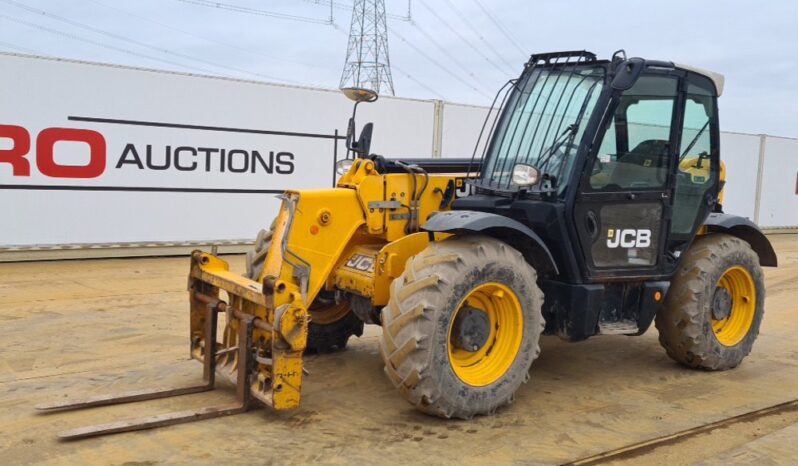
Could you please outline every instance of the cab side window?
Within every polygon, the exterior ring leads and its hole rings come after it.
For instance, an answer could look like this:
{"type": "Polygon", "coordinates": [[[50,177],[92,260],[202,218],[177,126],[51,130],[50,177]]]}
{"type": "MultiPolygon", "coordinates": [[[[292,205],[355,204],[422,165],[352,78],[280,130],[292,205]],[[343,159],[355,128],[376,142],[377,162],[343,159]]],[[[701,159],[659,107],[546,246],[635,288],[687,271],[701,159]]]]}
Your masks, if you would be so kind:
{"type": "Polygon", "coordinates": [[[694,228],[699,211],[705,203],[709,191],[714,189],[716,175],[718,168],[713,165],[713,156],[712,127],[715,123],[714,114],[714,98],[708,90],[690,83],[686,100],[674,199],[673,217],[671,227],[672,235],[689,235],[694,228]]]}
{"type": "Polygon", "coordinates": [[[665,76],[642,76],[632,88],[624,93],[610,123],[606,129],[594,163],[590,183],[591,189],[607,191],[663,188],[667,181],[672,151],[670,141],[671,129],[676,101],[678,82],[676,78],[665,76]]]}

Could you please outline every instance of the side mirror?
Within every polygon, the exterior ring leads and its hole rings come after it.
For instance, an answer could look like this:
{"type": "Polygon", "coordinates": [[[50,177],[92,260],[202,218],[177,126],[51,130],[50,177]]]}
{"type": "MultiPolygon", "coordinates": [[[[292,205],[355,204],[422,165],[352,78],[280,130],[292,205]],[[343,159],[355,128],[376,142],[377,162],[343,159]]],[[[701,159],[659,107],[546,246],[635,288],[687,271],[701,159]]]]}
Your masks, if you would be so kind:
{"type": "Polygon", "coordinates": [[[365,124],[361,132],[357,142],[353,148],[354,151],[362,156],[365,156],[369,154],[372,137],[373,129],[373,123],[369,122],[370,123],[365,124]]]}
{"type": "Polygon", "coordinates": [[[637,80],[645,67],[646,62],[641,58],[630,58],[619,63],[615,70],[615,74],[611,83],[611,87],[616,90],[625,91],[631,88],[637,80]]]}
{"type": "Polygon", "coordinates": [[[355,119],[353,115],[348,121],[347,131],[346,136],[346,148],[349,150],[353,150],[354,145],[355,129],[355,119]]]}
{"type": "Polygon", "coordinates": [[[342,88],[341,90],[347,98],[353,101],[358,103],[363,102],[367,102],[367,103],[376,101],[378,98],[378,93],[370,89],[361,88],[355,87],[350,87],[348,88],[342,88]]]}

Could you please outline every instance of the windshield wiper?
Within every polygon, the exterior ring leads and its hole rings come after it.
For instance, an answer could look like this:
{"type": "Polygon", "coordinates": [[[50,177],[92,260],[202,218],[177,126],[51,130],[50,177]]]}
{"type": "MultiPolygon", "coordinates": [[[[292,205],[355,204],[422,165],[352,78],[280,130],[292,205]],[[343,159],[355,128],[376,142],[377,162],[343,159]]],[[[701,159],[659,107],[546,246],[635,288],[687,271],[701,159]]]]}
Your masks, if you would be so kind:
{"type": "Polygon", "coordinates": [[[699,138],[704,132],[710,123],[711,119],[708,119],[704,125],[692,140],[688,146],[680,156],[679,160],[682,161],[686,155],[690,152],[697,142],[699,138]]]}
{"type": "Polygon", "coordinates": [[[575,123],[568,126],[545,152],[543,157],[540,162],[538,168],[543,173],[544,168],[552,157],[555,152],[567,142],[568,144],[572,144],[578,130],[578,124],[575,123]]]}

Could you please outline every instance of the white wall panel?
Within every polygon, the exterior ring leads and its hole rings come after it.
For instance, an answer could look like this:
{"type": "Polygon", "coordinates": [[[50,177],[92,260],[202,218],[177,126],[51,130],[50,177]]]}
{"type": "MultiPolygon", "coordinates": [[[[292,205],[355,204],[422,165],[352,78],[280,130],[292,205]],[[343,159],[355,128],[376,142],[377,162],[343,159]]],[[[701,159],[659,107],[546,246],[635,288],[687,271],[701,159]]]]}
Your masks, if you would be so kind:
{"type": "Polygon", "coordinates": [[[762,192],[760,201],[759,224],[764,227],[798,227],[798,139],[793,139],[767,136],[765,146],[765,159],[762,182],[762,192]]]}
{"type": "Polygon", "coordinates": [[[88,197],[86,192],[72,191],[59,192],[39,191],[26,191],[22,199],[4,194],[0,198],[0,208],[4,212],[13,212],[14,220],[3,224],[2,238],[12,238],[16,245],[73,244],[173,242],[216,240],[252,239],[261,228],[267,228],[276,214],[277,202],[274,194],[226,194],[168,193],[138,192],[133,195],[123,192],[93,192],[88,197]]]}
{"type": "Polygon", "coordinates": [[[721,133],[721,157],[726,167],[726,184],[724,190],[724,201],[723,206],[725,212],[745,217],[754,220],[757,171],[759,155],[760,137],[755,135],[732,133],[721,133]]]}
{"type": "MultiPolygon", "coordinates": [[[[443,114],[442,143],[442,157],[459,158],[471,158],[488,110],[487,107],[445,103],[443,114]]],[[[481,155],[487,135],[484,134],[479,148],[478,157],[481,155]]],[[[491,128],[487,127],[485,133],[491,128]]]]}

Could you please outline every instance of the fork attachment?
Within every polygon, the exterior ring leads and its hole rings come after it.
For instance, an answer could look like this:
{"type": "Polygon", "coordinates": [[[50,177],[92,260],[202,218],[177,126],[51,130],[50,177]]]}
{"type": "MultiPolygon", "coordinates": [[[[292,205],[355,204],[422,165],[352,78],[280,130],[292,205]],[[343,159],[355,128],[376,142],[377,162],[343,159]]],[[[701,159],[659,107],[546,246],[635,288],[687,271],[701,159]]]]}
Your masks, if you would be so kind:
{"type": "MultiPolygon", "coordinates": [[[[249,368],[252,364],[252,356],[250,351],[252,330],[256,319],[252,316],[243,316],[239,323],[238,340],[245,343],[237,347],[239,363],[237,373],[236,402],[223,405],[169,413],[143,418],[82,427],[58,433],[60,439],[69,440],[145,429],[240,413],[249,409],[251,398],[248,388],[249,368]]],[[[226,303],[216,300],[209,300],[205,307],[205,344],[202,352],[203,358],[203,384],[178,388],[150,389],[126,392],[116,395],[105,395],[42,404],[35,406],[38,411],[63,411],[157,399],[208,391],[214,388],[218,354],[216,350],[217,314],[226,303]]]]}
{"type": "MultiPolygon", "coordinates": [[[[203,384],[189,387],[142,390],[39,405],[37,409],[45,411],[58,411],[150,400],[213,390],[217,373],[226,377],[236,386],[236,403],[158,415],[145,418],[79,428],[58,434],[63,439],[73,439],[152,428],[244,412],[256,400],[276,410],[293,409],[299,407],[303,367],[302,355],[306,347],[309,319],[308,304],[322,285],[321,279],[314,280],[311,292],[311,262],[299,256],[292,248],[300,247],[288,241],[294,218],[300,218],[299,232],[316,220],[300,213],[298,192],[283,196],[283,204],[276,220],[267,260],[258,280],[252,280],[230,271],[229,264],[215,255],[197,250],[192,252],[188,284],[190,308],[190,356],[203,363],[203,384]],[[227,315],[221,341],[217,339],[218,313],[227,315]]],[[[316,260],[317,266],[324,265],[330,266],[329,255],[321,254],[327,261],[320,261],[318,251],[302,249],[303,253],[316,260]]],[[[318,210],[309,205],[310,212],[318,210]]]]}
{"type": "Polygon", "coordinates": [[[35,408],[42,411],[62,411],[151,400],[208,391],[214,388],[217,374],[225,376],[236,386],[236,403],[156,415],[143,418],[82,427],[59,433],[60,439],[69,440],[152,428],[241,413],[248,410],[252,402],[257,400],[275,409],[289,409],[299,407],[302,372],[302,353],[306,345],[308,318],[306,309],[292,292],[286,299],[274,298],[274,287],[278,284],[280,292],[285,290],[281,280],[269,281],[264,285],[230,272],[226,262],[211,254],[194,251],[189,279],[190,307],[190,356],[203,364],[203,384],[176,388],[148,389],[40,404],[35,408]],[[222,341],[217,341],[218,316],[224,312],[226,319],[222,341]],[[223,289],[229,298],[229,304],[218,297],[223,289]]]}

